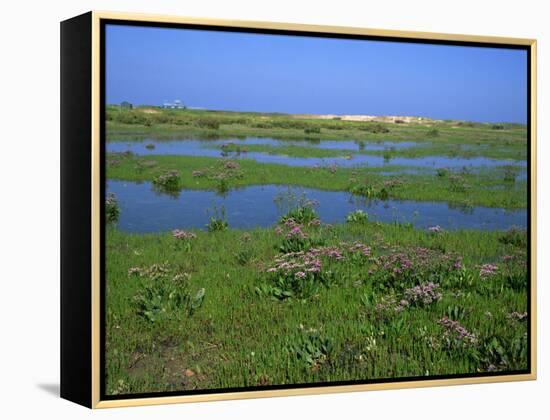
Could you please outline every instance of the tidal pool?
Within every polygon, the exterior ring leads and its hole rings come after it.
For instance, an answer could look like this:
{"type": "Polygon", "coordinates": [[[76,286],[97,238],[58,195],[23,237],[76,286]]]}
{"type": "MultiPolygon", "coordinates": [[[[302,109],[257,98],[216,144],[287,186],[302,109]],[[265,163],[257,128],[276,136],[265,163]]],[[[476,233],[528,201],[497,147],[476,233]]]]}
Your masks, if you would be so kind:
{"type": "Polygon", "coordinates": [[[137,183],[110,179],[107,183],[107,191],[116,195],[121,211],[117,227],[123,231],[135,233],[146,233],[167,231],[178,228],[195,228],[204,229],[210,217],[220,215],[223,207],[230,228],[248,228],[272,226],[277,222],[278,218],[303,199],[316,201],[315,209],[323,223],[344,223],[347,215],[352,211],[361,209],[367,212],[370,220],[384,222],[412,223],[415,227],[424,229],[433,226],[438,225],[447,230],[464,229],[493,230],[506,230],[513,226],[525,227],[527,223],[526,209],[508,210],[496,208],[452,206],[445,202],[407,201],[388,200],[384,201],[363,199],[344,192],[325,191],[316,189],[275,185],[251,186],[233,190],[221,195],[213,191],[199,190],[183,190],[177,194],[170,195],[155,190],[150,182],[137,183]]]}
{"type": "MultiPolygon", "coordinates": [[[[261,163],[273,163],[294,166],[328,166],[335,165],[343,167],[358,167],[362,166],[381,167],[392,165],[422,167],[426,169],[449,168],[453,169],[487,167],[494,167],[508,165],[527,166],[525,161],[494,159],[483,157],[464,158],[460,157],[428,156],[416,158],[394,157],[387,159],[382,156],[357,153],[360,149],[359,142],[347,141],[322,140],[318,142],[305,140],[301,141],[281,140],[269,138],[246,138],[248,139],[200,140],[195,139],[177,140],[161,140],[121,141],[107,142],[107,152],[118,153],[129,151],[137,155],[175,155],[217,157],[226,156],[238,159],[251,159],[261,163]],[[239,145],[267,145],[271,146],[296,145],[326,149],[338,149],[349,150],[350,154],[346,156],[320,158],[316,157],[294,157],[278,154],[263,152],[234,152],[226,153],[221,150],[220,145],[231,143],[239,145]]],[[[387,141],[380,143],[365,143],[364,150],[385,150],[391,148],[396,149],[415,146],[416,142],[393,142],[387,141]]]]}

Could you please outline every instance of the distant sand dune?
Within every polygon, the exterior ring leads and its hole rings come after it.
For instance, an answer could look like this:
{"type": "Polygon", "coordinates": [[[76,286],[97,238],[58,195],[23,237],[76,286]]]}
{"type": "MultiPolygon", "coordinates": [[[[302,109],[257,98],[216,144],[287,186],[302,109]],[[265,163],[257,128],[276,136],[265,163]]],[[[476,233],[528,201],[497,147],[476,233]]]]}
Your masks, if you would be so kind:
{"type": "Polygon", "coordinates": [[[325,114],[295,114],[294,117],[297,118],[318,119],[329,120],[358,121],[368,121],[392,123],[417,124],[432,124],[439,121],[424,117],[408,116],[384,116],[362,115],[347,115],[325,114]]]}

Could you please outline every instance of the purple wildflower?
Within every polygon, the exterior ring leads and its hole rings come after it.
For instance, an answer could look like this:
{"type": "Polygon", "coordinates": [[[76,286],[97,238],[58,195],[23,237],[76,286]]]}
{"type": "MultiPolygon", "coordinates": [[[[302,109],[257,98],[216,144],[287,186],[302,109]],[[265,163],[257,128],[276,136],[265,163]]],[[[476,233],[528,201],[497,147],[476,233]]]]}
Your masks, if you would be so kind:
{"type": "Polygon", "coordinates": [[[498,268],[496,265],[492,264],[485,264],[481,266],[479,274],[481,278],[485,279],[492,276],[493,275],[497,272],[498,268]]]}
{"type": "Polygon", "coordinates": [[[508,319],[516,321],[523,321],[527,320],[528,314],[527,312],[520,313],[518,312],[512,312],[507,315],[507,317],[508,319]]]}
{"type": "Polygon", "coordinates": [[[300,229],[302,228],[298,225],[296,225],[287,233],[286,238],[299,238],[304,239],[308,236],[300,229]]]}
{"type": "Polygon", "coordinates": [[[416,286],[405,291],[404,296],[406,300],[412,303],[419,303],[424,305],[428,305],[442,298],[442,294],[438,292],[439,286],[432,282],[428,282],[416,286]]]}
{"type": "Polygon", "coordinates": [[[432,233],[442,233],[443,231],[443,229],[438,225],[427,228],[429,229],[427,230],[432,233]]]}
{"type": "Polygon", "coordinates": [[[444,337],[449,338],[452,336],[465,345],[474,344],[477,342],[477,338],[475,334],[471,333],[457,321],[450,320],[448,317],[444,317],[438,322],[445,330],[444,337]]]}
{"type": "Polygon", "coordinates": [[[237,162],[230,160],[229,160],[225,162],[224,167],[227,169],[232,170],[236,170],[240,168],[239,162],[238,164],[237,162]]]}
{"type": "Polygon", "coordinates": [[[321,223],[320,219],[316,218],[312,219],[308,224],[310,226],[319,226],[321,223]]]}
{"type": "Polygon", "coordinates": [[[172,231],[172,235],[175,239],[182,240],[188,240],[195,239],[196,235],[195,234],[191,232],[187,232],[179,229],[176,229],[172,231]]]}

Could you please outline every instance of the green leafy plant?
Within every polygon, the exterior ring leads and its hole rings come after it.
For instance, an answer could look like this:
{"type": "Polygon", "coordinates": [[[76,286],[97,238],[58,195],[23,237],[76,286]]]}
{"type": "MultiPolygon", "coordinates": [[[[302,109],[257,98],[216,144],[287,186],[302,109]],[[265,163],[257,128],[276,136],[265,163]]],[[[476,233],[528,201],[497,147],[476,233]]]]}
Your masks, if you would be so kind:
{"type": "Polygon", "coordinates": [[[306,224],[317,218],[317,215],[314,209],[310,206],[301,206],[290,210],[287,214],[283,216],[279,219],[279,223],[284,223],[287,221],[292,219],[295,222],[299,224],[306,224]]]}
{"type": "Polygon", "coordinates": [[[519,248],[525,248],[527,245],[527,234],[526,230],[517,227],[513,227],[499,236],[498,241],[503,244],[512,245],[519,248]]]}
{"type": "Polygon", "coordinates": [[[352,212],[347,215],[346,220],[347,223],[358,224],[364,224],[368,222],[368,214],[364,211],[359,209],[352,212]]]}
{"type": "Polygon", "coordinates": [[[170,191],[176,191],[180,189],[180,175],[178,171],[173,170],[164,173],[153,178],[153,185],[163,190],[170,191]]]}
{"type": "Polygon", "coordinates": [[[191,317],[201,306],[204,300],[206,290],[202,288],[193,296],[186,285],[182,283],[177,276],[170,278],[166,276],[158,278],[154,278],[148,277],[142,278],[142,283],[141,290],[134,297],[137,307],[137,313],[149,321],[154,323],[176,318],[184,313],[191,317]]]}
{"type": "Polygon", "coordinates": [[[109,193],[105,201],[105,215],[106,223],[113,223],[117,222],[120,214],[120,211],[116,197],[113,193],[109,193]]]}
{"type": "Polygon", "coordinates": [[[306,329],[300,325],[298,334],[288,338],[285,344],[285,349],[293,358],[297,358],[306,367],[310,369],[319,369],[323,364],[327,363],[334,350],[332,342],[328,337],[323,336],[319,330],[315,329],[306,329]]]}
{"type": "Polygon", "coordinates": [[[215,206],[214,211],[214,215],[210,217],[209,221],[206,227],[209,232],[213,232],[224,231],[228,229],[228,224],[224,207],[222,206],[219,212],[215,206]]]}

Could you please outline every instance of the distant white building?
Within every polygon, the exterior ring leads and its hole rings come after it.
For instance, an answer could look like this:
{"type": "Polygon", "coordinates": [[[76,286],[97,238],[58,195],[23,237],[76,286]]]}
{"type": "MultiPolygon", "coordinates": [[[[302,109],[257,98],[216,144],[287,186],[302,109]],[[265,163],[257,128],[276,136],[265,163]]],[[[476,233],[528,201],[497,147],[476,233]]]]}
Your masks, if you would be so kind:
{"type": "Polygon", "coordinates": [[[172,102],[169,102],[167,101],[163,103],[162,108],[171,109],[184,109],[186,108],[184,104],[178,99],[177,99],[172,102]]]}

